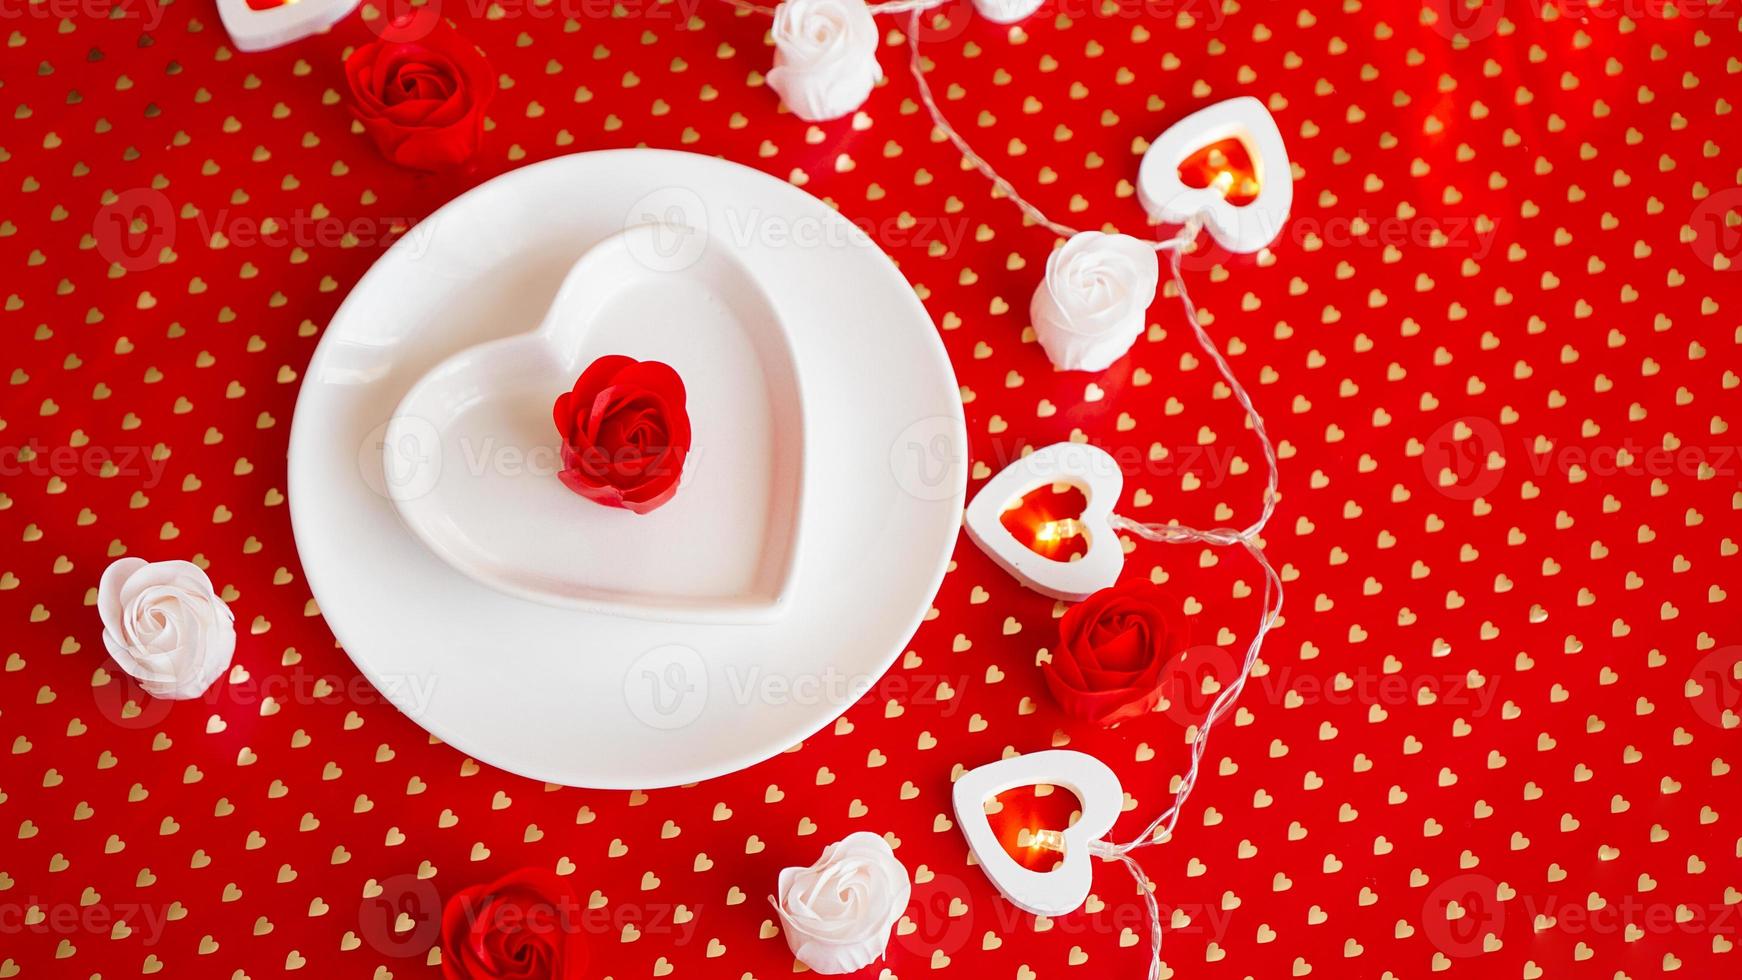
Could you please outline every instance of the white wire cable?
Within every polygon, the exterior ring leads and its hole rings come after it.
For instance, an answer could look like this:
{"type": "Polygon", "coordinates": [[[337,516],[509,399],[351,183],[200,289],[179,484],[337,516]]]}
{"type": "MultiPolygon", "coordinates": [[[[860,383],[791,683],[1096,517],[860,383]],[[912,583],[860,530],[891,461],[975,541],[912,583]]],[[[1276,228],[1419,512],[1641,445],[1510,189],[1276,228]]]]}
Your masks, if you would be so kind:
{"type": "Polygon", "coordinates": [[[1202,326],[1181,274],[1179,252],[1174,252],[1169,263],[1172,281],[1200,347],[1211,359],[1247,416],[1266,459],[1267,479],[1259,517],[1244,529],[1218,528],[1202,530],[1184,526],[1143,523],[1115,514],[1109,523],[1146,539],[1167,543],[1204,543],[1217,546],[1240,545],[1255,561],[1264,576],[1264,590],[1259,623],[1246,650],[1235,679],[1223,688],[1209,709],[1192,743],[1189,765],[1172,804],[1131,841],[1117,847],[1124,853],[1168,838],[1197,780],[1211,729],[1230,710],[1248,681],[1265,639],[1280,616],[1284,600],[1282,580],[1263,552],[1260,534],[1269,523],[1279,499],[1277,453],[1261,417],[1225,359],[1202,326]]]}
{"type": "MultiPolygon", "coordinates": [[[[1198,780],[1211,730],[1230,712],[1248,682],[1265,640],[1282,613],[1284,593],[1282,580],[1263,552],[1261,536],[1280,500],[1277,452],[1260,415],[1227,361],[1203,327],[1181,272],[1181,252],[1196,239],[1201,227],[1194,220],[1169,239],[1140,239],[1159,252],[1168,252],[1171,279],[1197,343],[1208,356],[1244,412],[1263,453],[1268,473],[1259,516],[1244,528],[1220,527],[1201,529],[1178,524],[1144,523],[1114,513],[1108,522],[1116,529],[1160,543],[1200,543],[1218,547],[1241,546],[1263,573],[1264,583],[1260,619],[1233,681],[1224,686],[1208,710],[1191,743],[1189,763],[1171,804],[1137,835],[1126,842],[1096,841],[1090,845],[1091,854],[1124,864],[1146,904],[1149,919],[1151,960],[1148,980],[1160,980],[1163,931],[1154,887],[1130,852],[1169,839],[1198,780]]],[[[919,36],[921,14],[951,0],[890,0],[868,6],[872,13],[908,13],[909,66],[919,94],[937,130],[950,141],[966,161],[1033,222],[1067,239],[1080,230],[1052,219],[1026,198],[967,142],[946,118],[925,76],[919,36]]],[[[722,0],[741,10],[772,14],[775,9],[745,0],[722,0]]]]}
{"type": "Polygon", "coordinates": [[[1146,903],[1150,935],[1151,964],[1148,976],[1150,980],[1159,980],[1161,963],[1160,959],[1163,937],[1159,905],[1154,893],[1154,886],[1150,883],[1138,862],[1118,846],[1105,841],[1097,841],[1090,844],[1089,852],[1107,860],[1116,860],[1125,865],[1146,903]]]}
{"type": "Polygon", "coordinates": [[[1216,546],[1240,545],[1253,559],[1265,577],[1260,620],[1248,645],[1236,677],[1222,689],[1204,717],[1191,744],[1189,763],[1171,804],[1137,835],[1123,844],[1100,840],[1090,847],[1093,854],[1125,863],[1146,903],[1151,923],[1151,949],[1150,980],[1160,978],[1162,933],[1157,900],[1130,851],[1169,839],[1197,782],[1211,731],[1232,709],[1251,676],[1264,641],[1282,613],[1283,583],[1263,551],[1259,536],[1272,517],[1279,497],[1277,454],[1262,419],[1226,361],[1203,328],[1181,274],[1179,251],[1170,255],[1170,273],[1188,321],[1201,348],[1208,354],[1244,411],[1263,450],[1268,472],[1260,516],[1244,529],[1226,528],[1198,529],[1182,525],[1144,523],[1115,514],[1110,519],[1111,526],[1150,540],[1166,543],[1201,543],[1216,546]]]}
{"type": "MultiPolygon", "coordinates": [[[[910,54],[910,71],[915,81],[922,102],[926,107],[936,129],[949,139],[963,157],[1033,222],[1067,238],[1079,233],[1081,229],[1050,219],[1040,208],[1029,201],[987,161],[974,151],[970,144],[950,123],[941,109],[925,76],[920,49],[920,12],[937,4],[919,0],[909,19],[907,34],[910,54]]],[[[1162,240],[1138,239],[1157,250],[1178,252],[1196,238],[1196,228],[1188,226],[1172,238],[1162,240]]],[[[892,3],[878,6],[896,6],[892,3]]]]}

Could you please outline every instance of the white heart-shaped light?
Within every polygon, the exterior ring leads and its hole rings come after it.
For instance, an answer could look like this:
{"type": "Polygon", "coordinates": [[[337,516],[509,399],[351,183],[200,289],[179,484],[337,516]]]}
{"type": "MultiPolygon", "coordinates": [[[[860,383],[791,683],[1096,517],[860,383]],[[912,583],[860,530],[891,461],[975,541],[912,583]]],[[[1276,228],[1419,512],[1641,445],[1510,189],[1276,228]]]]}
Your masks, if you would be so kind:
{"type": "Polygon", "coordinates": [[[1292,206],[1292,174],[1283,139],[1274,119],[1261,101],[1246,95],[1214,104],[1190,115],[1171,126],[1147,149],[1141,162],[1137,185],[1140,200],[1153,221],[1178,225],[1199,217],[1219,245],[1235,253],[1253,253],[1269,245],[1281,232],[1292,206]],[[1226,139],[1240,139],[1252,159],[1259,191],[1254,200],[1236,208],[1216,187],[1192,188],[1180,178],[1179,166],[1197,151],[1226,139]]]}
{"type": "Polygon", "coordinates": [[[388,425],[382,445],[386,490],[407,526],[451,566],[500,591],[549,603],[646,618],[697,622],[772,620],[788,600],[799,537],[804,460],[803,407],[790,339],[772,302],[726,244],[687,226],[651,222],[629,228],[591,247],[571,268],[537,329],[476,345],[441,361],[410,388],[388,425]],[[676,495],[645,515],[601,505],[571,492],[559,479],[561,438],[552,419],[552,404],[594,359],[612,354],[669,363],[684,381],[694,440],[676,495]]]}
{"type": "Polygon", "coordinates": [[[1041,6],[1042,0],[973,0],[975,9],[981,17],[998,24],[1012,24],[1027,18],[1041,6]]]}
{"type": "Polygon", "coordinates": [[[1016,906],[1035,915],[1060,916],[1083,906],[1091,886],[1092,874],[1090,844],[1105,837],[1122,811],[1123,790],[1115,772],[1094,757],[1071,750],[1047,750],[997,761],[965,773],[953,785],[953,805],[957,820],[978,863],[1003,896],[1016,906]],[[1061,843],[1062,863],[1055,869],[1043,872],[1027,869],[1012,858],[993,833],[984,808],[986,802],[1009,789],[1036,784],[1062,786],[1076,795],[1081,805],[1080,817],[1068,828],[1056,832],[1061,843]]]}
{"type": "Polygon", "coordinates": [[[244,0],[216,0],[220,19],[236,48],[244,53],[273,49],[321,32],[346,16],[359,5],[360,0],[292,0],[267,9],[254,9],[244,0]]]}
{"type": "Polygon", "coordinates": [[[1028,587],[1055,598],[1079,601],[1116,581],[1123,564],[1123,547],[1107,520],[1122,490],[1123,476],[1116,461],[1102,449],[1086,444],[1064,442],[1041,448],[1005,468],[985,484],[966,509],[965,525],[970,538],[1002,567],[1028,587]],[[1088,542],[1086,553],[1071,561],[1059,561],[1037,553],[1013,535],[1001,520],[1003,513],[1035,489],[1055,483],[1069,483],[1082,491],[1086,498],[1083,512],[1077,519],[1088,542]]]}

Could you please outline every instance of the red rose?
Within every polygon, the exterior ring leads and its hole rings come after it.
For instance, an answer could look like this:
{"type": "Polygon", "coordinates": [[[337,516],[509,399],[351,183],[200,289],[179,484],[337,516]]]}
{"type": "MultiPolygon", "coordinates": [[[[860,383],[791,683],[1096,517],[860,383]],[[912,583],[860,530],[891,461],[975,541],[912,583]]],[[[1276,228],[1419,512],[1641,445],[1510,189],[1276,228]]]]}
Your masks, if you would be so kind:
{"type": "Polygon", "coordinates": [[[579,980],[585,968],[588,954],[581,918],[584,907],[570,885],[550,871],[525,868],[495,882],[466,889],[453,896],[444,907],[441,933],[442,967],[445,980],[579,980]]]}
{"type": "Polygon", "coordinates": [[[457,168],[471,159],[480,143],[485,108],[498,89],[496,74],[474,46],[433,15],[392,22],[381,29],[381,39],[358,47],[346,60],[345,71],[351,92],[353,112],[382,154],[396,164],[418,170],[439,171],[457,168]]]}
{"type": "Polygon", "coordinates": [[[576,493],[596,502],[644,514],[666,503],[675,494],[692,439],[683,381],[669,365],[655,361],[639,361],[620,354],[597,358],[581,375],[571,391],[558,396],[554,406],[554,421],[563,440],[561,481],[576,493]]]}
{"type": "Polygon", "coordinates": [[[1060,641],[1042,670],[1049,688],[1067,715],[1105,726],[1136,718],[1154,708],[1162,696],[1164,666],[1187,645],[1178,604],[1165,590],[1143,580],[1104,588],[1069,609],[1060,620],[1060,641]]]}

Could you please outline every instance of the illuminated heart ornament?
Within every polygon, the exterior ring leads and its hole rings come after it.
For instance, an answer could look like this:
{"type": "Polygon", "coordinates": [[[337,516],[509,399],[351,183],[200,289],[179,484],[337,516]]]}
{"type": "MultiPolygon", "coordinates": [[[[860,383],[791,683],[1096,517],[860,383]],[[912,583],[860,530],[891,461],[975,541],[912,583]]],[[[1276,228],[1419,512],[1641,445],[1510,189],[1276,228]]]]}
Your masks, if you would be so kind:
{"type": "Polygon", "coordinates": [[[1001,760],[964,773],[953,785],[953,805],[957,820],[978,863],[1002,895],[1016,906],[1035,915],[1060,916],[1080,908],[1089,894],[1092,878],[1090,845],[1109,833],[1122,810],[1123,790],[1115,772],[1092,756],[1069,750],[1048,750],[1001,760]],[[984,809],[985,802],[1010,789],[1037,784],[1065,787],[1076,795],[1081,805],[1080,816],[1072,826],[1056,833],[1063,859],[1058,868],[1043,872],[1027,869],[1013,859],[994,835],[984,809]]]}
{"type": "Polygon", "coordinates": [[[1137,187],[1140,200],[1153,221],[1178,225],[1199,217],[1219,245],[1235,253],[1255,253],[1278,238],[1292,206],[1292,174],[1283,139],[1274,119],[1261,101],[1248,95],[1213,104],[1190,115],[1171,126],[1146,151],[1140,166],[1137,187]],[[1227,139],[1240,139],[1252,160],[1259,194],[1240,208],[1228,203],[1223,191],[1213,186],[1196,188],[1184,184],[1178,168],[1196,152],[1227,139]]]}
{"type": "Polygon", "coordinates": [[[1123,566],[1123,548],[1108,519],[1122,489],[1123,477],[1116,461],[1104,451],[1091,445],[1066,442],[1043,447],[1004,469],[985,484],[966,509],[965,525],[970,538],[1000,566],[1028,587],[1055,598],[1079,601],[1116,581],[1123,566]],[[1068,483],[1078,488],[1087,500],[1077,521],[1088,544],[1087,551],[1074,560],[1060,561],[1041,555],[1016,538],[1000,519],[1004,512],[1033,490],[1055,483],[1068,483]]]}
{"type": "Polygon", "coordinates": [[[279,47],[323,31],[346,16],[359,5],[360,0],[291,0],[266,9],[254,9],[244,0],[217,0],[218,11],[224,27],[237,49],[244,52],[255,52],[279,47]]]}

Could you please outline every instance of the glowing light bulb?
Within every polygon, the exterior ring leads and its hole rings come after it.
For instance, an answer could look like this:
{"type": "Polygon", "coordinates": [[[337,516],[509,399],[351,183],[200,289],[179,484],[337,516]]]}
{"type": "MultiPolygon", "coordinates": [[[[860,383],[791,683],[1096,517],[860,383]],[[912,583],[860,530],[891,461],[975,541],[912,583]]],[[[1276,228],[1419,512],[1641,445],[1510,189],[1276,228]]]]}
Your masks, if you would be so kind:
{"type": "Polygon", "coordinates": [[[1063,834],[1057,830],[1040,830],[1034,834],[1032,847],[1051,850],[1063,853],[1065,849],[1065,843],[1063,834]]]}
{"type": "Polygon", "coordinates": [[[1052,543],[1065,539],[1078,536],[1083,533],[1083,525],[1076,518],[1069,518],[1062,520],[1056,520],[1044,522],[1035,530],[1035,541],[1042,543],[1052,543]]]}
{"type": "Polygon", "coordinates": [[[1220,170],[1214,175],[1210,186],[1226,198],[1235,185],[1236,177],[1232,171],[1226,170],[1220,170]]]}

